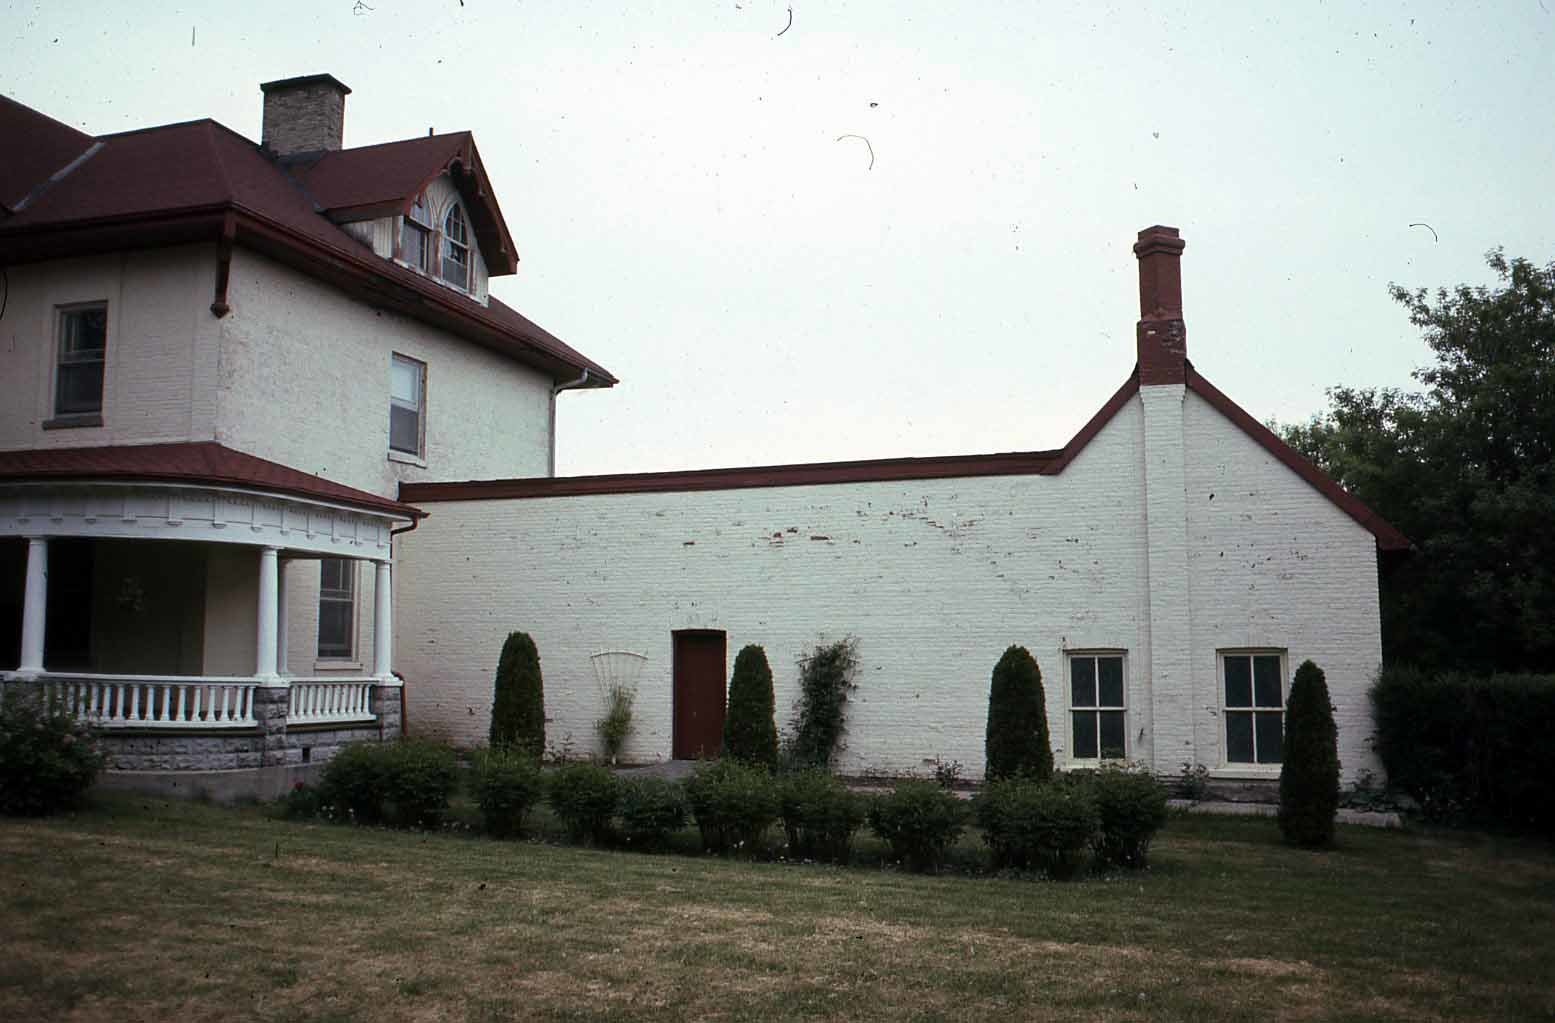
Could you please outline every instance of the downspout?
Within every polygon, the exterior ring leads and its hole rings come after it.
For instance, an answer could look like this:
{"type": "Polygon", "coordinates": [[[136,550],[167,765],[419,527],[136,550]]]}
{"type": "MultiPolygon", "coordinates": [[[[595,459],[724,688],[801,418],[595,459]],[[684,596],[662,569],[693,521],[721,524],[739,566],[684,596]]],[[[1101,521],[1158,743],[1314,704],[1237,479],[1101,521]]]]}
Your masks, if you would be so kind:
{"type": "Polygon", "coordinates": [[[577,379],[554,385],[550,393],[548,427],[549,446],[547,475],[554,478],[556,465],[556,399],[558,394],[566,390],[584,387],[590,379],[590,371],[585,368],[577,379]]]}

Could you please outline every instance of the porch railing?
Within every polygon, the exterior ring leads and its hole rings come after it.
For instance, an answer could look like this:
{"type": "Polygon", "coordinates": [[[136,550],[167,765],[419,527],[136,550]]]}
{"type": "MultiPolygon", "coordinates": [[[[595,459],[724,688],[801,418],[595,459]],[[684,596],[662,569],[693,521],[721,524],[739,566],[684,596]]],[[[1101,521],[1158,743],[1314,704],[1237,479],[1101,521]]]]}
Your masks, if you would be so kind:
{"type": "Polygon", "coordinates": [[[374,681],[370,679],[309,678],[289,680],[290,698],[287,725],[334,723],[349,723],[375,720],[371,700],[374,681]]]}
{"type": "Polygon", "coordinates": [[[255,727],[254,692],[258,685],[252,678],[164,677],[93,675],[48,678],[43,684],[47,699],[58,702],[95,726],[105,728],[130,728],[149,727],[200,730],[255,727]]]}

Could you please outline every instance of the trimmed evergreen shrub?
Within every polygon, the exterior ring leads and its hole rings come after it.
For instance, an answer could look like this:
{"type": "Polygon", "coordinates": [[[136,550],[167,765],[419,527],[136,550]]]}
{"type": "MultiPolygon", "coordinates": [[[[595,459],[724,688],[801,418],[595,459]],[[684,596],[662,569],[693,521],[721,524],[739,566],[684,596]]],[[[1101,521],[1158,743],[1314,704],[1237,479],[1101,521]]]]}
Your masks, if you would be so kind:
{"type": "Polygon", "coordinates": [[[723,756],[775,769],[778,759],[778,739],[774,716],[775,707],[772,673],[763,647],[752,644],[742,648],[737,655],[729,685],[728,706],[724,729],[723,756]]]}
{"type": "Polygon", "coordinates": [[[928,780],[901,781],[890,794],[876,798],[869,807],[867,817],[871,829],[889,845],[892,855],[912,870],[922,872],[934,871],[942,865],[948,850],[962,834],[969,812],[965,803],[950,792],[928,780]]]}
{"type": "Polygon", "coordinates": [[[841,780],[822,770],[808,769],[781,778],[781,813],[791,858],[806,859],[845,864],[850,858],[852,837],[864,821],[865,808],[864,799],[849,789],[841,780]]]}
{"type": "Polygon", "coordinates": [[[1039,667],[1027,648],[1012,645],[1002,655],[992,673],[986,730],[986,777],[990,779],[1025,776],[1041,781],[1050,778],[1054,770],[1046,713],[1045,696],[1039,667]]]}
{"type": "Polygon", "coordinates": [[[1028,777],[1018,776],[989,782],[975,802],[975,809],[996,868],[1042,869],[1057,880],[1070,879],[1083,870],[1089,858],[1091,845],[1100,831],[1100,817],[1088,784],[1072,779],[1055,779],[1044,782],[1028,777]]]}
{"type": "Polygon", "coordinates": [[[538,756],[545,750],[545,718],[542,676],[538,651],[530,636],[522,631],[509,634],[503,646],[495,679],[490,732],[490,746],[518,746],[538,756]]]}
{"type": "Polygon", "coordinates": [[[1148,772],[1108,766],[1093,774],[1089,786],[1099,815],[1100,835],[1096,843],[1097,858],[1102,866],[1142,869],[1148,865],[1148,854],[1154,835],[1166,822],[1168,815],[1168,798],[1166,788],[1148,772]]]}
{"type": "Polygon", "coordinates": [[[1404,666],[1385,668],[1370,695],[1376,723],[1376,748],[1392,785],[1418,802],[1424,816],[1437,822],[1486,826],[1555,835],[1555,741],[1555,675],[1512,674],[1477,676],[1456,672],[1432,673],[1404,666]]]}
{"type": "Polygon", "coordinates": [[[623,836],[628,843],[643,848],[659,848],[665,845],[669,836],[684,827],[688,819],[689,809],[684,789],[676,782],[658,778],[641,778],[626,781],[621,785],[618,810],[623,836]]]}
{"type": "Polygon", "coordinates": [[[851,636],[829,644],[820,643],[799,659],[799,678],[800,688],[784,751],[785,762],[796,768],[829,768],[846,732],[845,712],[849,692],[855,688],[854,675],[857,667],[856,640],[851,636]]]}
{"type": "Polygon", "coordinates": [[[319,790],[321,805],[331,807],[337,816],[367,825],[380,824],[397,828],[435,828],[442,823],[458,779],[457,757],[447,746],[421,740],[403,740],[389,743],[360,742],[349,745],[334,756],[325,767],[319,790]]]}
{"type": "Polygon", "coordinates": [[[513,748],[499,747],[476,750],[473,756],[473,780],[475,799],[481,811],[485,832],[497,838],[513,837],[522,834],[524,818],[544,794],[544,782],[537,759],[526,751],[513,748]]]}
{"type": "Polygon", "coordinates": [[[59,705],[45,703],[14,685],[0,704],[0,813],[13,816],[43,816],[80,805],[106,761],[89,727],[59,705]]]}
{"type": "Polygon", "coordinates": [[[1332,844],[1339,798],[1340,766],[1337,751],[1337,733],[1324,672],[1309,659],[1297,667],[1286,708],[1280,786],[1279,825],[1287,843],[1309,847],[1325,847],[1332,844]]]}
{"type": "Polygon", "coordinates": [[[779,816],[780,802],[777,780],[764,768],[726,759],[700,765],[685,784],[686,796],[706,849],[719,853],[738,851],[753,854],[760,849],[763,835],[779,816]]]}
{"type": "Polygon", "coordinates": [[[591,763],[581,762],[562,765],[551,774],[547,787],[548,800],[557,817],[561,820],[573,842],[604,842],[608,840],[611,822],[618,804],[619,786],[617,778],[605,767],[591,763]]]}

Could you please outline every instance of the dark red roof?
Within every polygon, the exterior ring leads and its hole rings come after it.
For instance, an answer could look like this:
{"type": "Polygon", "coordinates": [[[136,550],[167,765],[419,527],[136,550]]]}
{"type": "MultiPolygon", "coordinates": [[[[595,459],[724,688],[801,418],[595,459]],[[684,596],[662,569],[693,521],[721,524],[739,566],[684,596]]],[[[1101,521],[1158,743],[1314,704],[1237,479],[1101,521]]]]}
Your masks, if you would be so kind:
{"type": "Polygon", "coordinates": [[[0,206],[8,213],[33,190],[87,151],[94,143],[94,138],[4,96],[0,96],[0,139],[6,140],[4,158],[0,160],[0,206]],[[10,140],[25,140],[25,144],[13,144],[10,140]]]}
{"type": "MultiPolygon", "coordinates": [[[[1138,368],[1062,450],[975,455],[888,459],[591,476],[400,484],[401,500],[421,502],[535,498],[606,494],[674,492],[1013,475],[1056,475],[1063,471],[1140,388],[1138,368]]],[[[1378,548],[1385,551],[1409,550],[1409,539],[1305,459],[1187,365],[1187,386],[1376,537],[1378,548]]]]}
{"type": "Polygon", "coordinates": [[[211,442],[159,444],[0,451],[0,483],[101,479],[193,483],[244,487],[321,500],[386,513],[409,519],[424,517],[427,513],[409,505],[347,486],[211,442]]]}
{"type": "MultiPolygon", "coordinates": [[[[257,145],[212,120],[200,120],[100,137],[101,148],[57,181],[47,185],[50,168],[27,191],[32,197],[17,214],[0,220],[0,262],[26,262],[94,251],[218,238],[228,231],[236,240],[355,292],[364,300],[428,322],[563,379],[589,370],[591,386],[611,386],[617,379],[605,369],[494,298],[486,306],[372,252],[322,212],[307,188],[257,145]]],[[[372,150],[382,150],[389,165],[382,182],[366,185],[356,198],[400,186],[416,166],[435,177],[444,143],[457,149],[459,187],[488,190],[468,133],[431,138],[438,146],[403,144],[344,151],[339,167],[362,169],[373,164],[372,150]]],[[[12,180],[11,153],[28,151],[35,135],[56,141],[72,130],[9,100],[0,115],[0,182],[12,180]]],[[[351,198],[326,159],[313,166],[335,199],[351,198]]],[[[481,210],[501,220],[494,201],[469,206],[479,236],[507,233],[482,222],[481,210]]]]}

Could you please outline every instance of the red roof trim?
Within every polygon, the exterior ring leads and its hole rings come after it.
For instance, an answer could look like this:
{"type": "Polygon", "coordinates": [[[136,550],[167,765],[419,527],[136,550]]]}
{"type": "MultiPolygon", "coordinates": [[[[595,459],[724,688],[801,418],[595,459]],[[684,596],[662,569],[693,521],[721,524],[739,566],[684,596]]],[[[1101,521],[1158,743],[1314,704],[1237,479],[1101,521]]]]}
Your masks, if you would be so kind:
{"type": "Polygon", "coordinates": [[[1186,377],[1187,387],[1197,394],[1267,451],[1320,492],[1363,527],[1374,535],[1379,549],[1385,551],[1401,551],[1410,549],[1413,545],[1402,533],[1302,456],[1223,393],[1211,384],[1188,363],[1186,377]]]}
{"type": "Polygon", "coordinates": [[[1139,377],[1137,368],[1102,408],[1090,419],[1062,450],[1062,454],[1041,471],[1045,474],[1055,475],[1063,471],[1115,415],[1139,392],[1139,377]]]}
{"type": "Polygon", "coordinates": [[[427,513],[419,508],[296,470],[281,464],[231,449],[214,442],[181,443],[17,450],[0,452],[0,484],[100,480],[166,482],[234,486],[280,493],[363,509],[413,520],[426,517],[427,513]]]}

